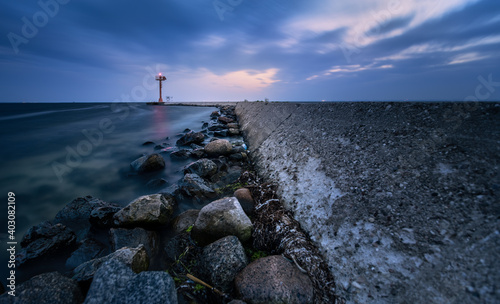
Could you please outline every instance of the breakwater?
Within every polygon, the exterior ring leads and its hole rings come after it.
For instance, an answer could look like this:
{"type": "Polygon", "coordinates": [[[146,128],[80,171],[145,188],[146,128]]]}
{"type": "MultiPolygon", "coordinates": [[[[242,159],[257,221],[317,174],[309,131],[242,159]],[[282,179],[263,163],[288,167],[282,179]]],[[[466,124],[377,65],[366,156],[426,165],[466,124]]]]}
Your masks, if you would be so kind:
{"type": "Polygon", "coordinates": [[[279,103],[243,102],[236,105],[236,112],[255,166],[262,177],[278,184],[278,191],[286,209],[290,210],[322,252],[335,278],[338,294],[348,302],[460,302],[467,303],[500,301],[500,292],[496,282],[500,281],[500,205],[500,104],[496,103],[325,103],[279,103]]]}

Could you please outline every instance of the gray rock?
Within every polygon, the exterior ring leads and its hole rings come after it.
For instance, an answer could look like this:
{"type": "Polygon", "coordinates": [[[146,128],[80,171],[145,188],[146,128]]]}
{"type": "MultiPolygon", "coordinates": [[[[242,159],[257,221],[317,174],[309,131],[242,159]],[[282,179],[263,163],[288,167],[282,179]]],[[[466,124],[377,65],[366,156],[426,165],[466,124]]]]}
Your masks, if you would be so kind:
{"type": "Polygon", "coordinates": [[[240,130],[235,128],[229,128],[228,131],[228,135],[231,136],[235,136],[240,135],[240,130]]]}
{"type": "Polygon", "coordinates": [[[114,206],[97,198],[90,196],[80,197],[75,199],[68,204],[61,210],[57,214],[55,218],[55,223],[61,223],[68,226],[68,223],[75,221],[88,221],[91,215],[92,211],[98,208],[105,207],[114,206]]]}
{"type": "Polygon", "coordinates": [[[174,282],[170,276],[165,272],[156,271],[152,272],[143,272],[136,274],[125,264],[116,260],[110,260],[101,266],[97,272],[85,300],[85,304],[101,303],[122,304],[137,303],[160,304],[173,304],[177,303],[177,295],[174,282]]]}
{"type": "Polygon", "coordinates": [[[179,146],[183,146],[193,144],[202,144],[205,138],[204,134],[200,132],[195,132],[191,131],[181,137],[176,143],[179,146]]]}
{"type": "Polygon", "coordinates": [[[153,194],[140,197],[135,200],[115,214],[113,218],[115,225],[124,227],[139,226],[146,227],[159,226],[167,224],[173,212],[175,201],[172,199],[160,194],[153,194]]]}
{"type": "Polygon", "coordinates": [[[218,111],[213,111],[210,116],[212,118],[216,118],[220,116],[220,112],[218,111]]]}
{"type": "Polygon", "coordinates": [[[201,244],[208,244],[221,238],[226,236],[233,235],[238,237],[243,242],[251,238],[252,224],[250,220],[235,197],[230,198],[224,198],[213,202],[202,208],[193,228],[192,233],[193,238],[201,244]]]}
{"type": "Polygon", "coordinates": [[[217,172],[217,165],[212,161],[208,159],[201,159],[197,161],[192,163],[191,163],[184,168],[184,173],[192,173],[196,174],[201,177],[209,177],[213,175],[217,172]]]}
{"type": "Polygon", "coordinates": [[[152,258],[157,255],[159,239],[157,232],[153,231],[148,231],[142,228],[126,229],[120,228],[116,229],[112,228],[109,233],[110,235],[112,250],[115,251],[124,247],[134,248],[140,245],[144,246],[149,257],[152,258]]]}
{"type": "Polygon", "coordinates": [[[175,151],[171,153],[170,154],[171,159],[176,160],[182,160],[189,159],[191,154],[189,150],[183,149],[182,150],[176,151],[175,151]]]}
{"type": "Polygon", "coordinates": [[[94,208],[90,214],[89,222],[94,226],[101,228],[108,228],[114,226],[113,219],[114,214],[121,210],[123,208],[116,206],[105,206],[103,207],[94,208]]]}
{"type": "Polygon", "coordinates": [[[300,271],[295,265],[279,255],[259,259],[255,261],[242,270],[236,277],[235,284],[236,289],[242,300],[252,303],[313,303],[314,293],[312,284],[308,276],[300,271]]]}
{"type": "Polygon", "coordinates": [[[251,215],[253,213],[254,207],[255,202],[249,189],[245,188],[240,188],[235,191],[233,195],[237,198],[240,204],[247,215],[251,215]]]}
{"type": "Polygon", "coordinates": [[[129,282],[135,275],[133,271],[127,265],[120,261],[112,259],[102,264],[96,271],[85,300],[83,304],[100,304],[104,303],[111,304],[119,304],[124,303],[124,295],[127,291],[127,287],[129,282]]]}
{"type": "Polygon", "coordinates": [[[198,216],[200,211],[195,209],[191,209],[182,213],[175,218],[172,222],[172,226],[175,233],[178,234],[183,232],[191,226],[193,226],[198,216]]]}
{"type": "Polygon", "coordinates": [[[189,197],[207,198],[214,197],[216,194],[214,190],[208,185],[206,181],[196,174],[187,173],[179,182],[179,187],[181,192],[185,195],[189,197]]]}
{"type": "Polygon", "coordinates": [[[232,150],[232,146],[230,142],[228,140],[222,139],[218,139],[207,144],[204,149],[207,154],[212,157],[217,157],[221,155],[226,155],[230,154],[232,150]]]}
{"type": "Polygon", "coordinates": [[[232,284],[237,274],[249,263],[243,247],[237,237],[233,236],[228,236],[208,245],[204,248],[200,259],[200,263],[205,276],[213,286],[220,288],[223,292],[230,292],[232,289],[232,284]]]}
{"type": "Polygon", "coordinates": [[[191,152],[190,156],[194,158],[200,159],[207,156],[206,155],[204,148],[200,148],[192,151],[191,152]]]}
{"type": "Polygon", "coordinates": [[[66,268],[71,270],[84,263],[97,258],[102,257],[105,253],[105,249],[104,245],[92,239],[85,239],[77,250],[73,252],[66,262],[66,268]]]}
{"type": "Polygon", "coordinates": [[[135,160],[131,163],[131,167],[136,171],[140,173],[151,172],[160,170],[164,168],[165,166],[165,162],[163,158],[160,154],[155,154],[143,156],[135,160]]]}
{"type": "Polygon", "coordinates": [[[236,123],[228,123],[227,126],[229,129],[239,129],[239,125],[236,123]]]}
{"type": "Polygon", "coordinates": [[[6,293],[0,296],[0,303],[25,304],[79,304],[84,300],[80,289],[77,283],[73,280],[64,276],[57,272],[51,272],[38,275],[33,277],[29,280],[17,286],[15,296],[14,297],[6,293]]]}
{"type": "Polygon", "coordinates": [[[69,254],[76,245],[76,236],[73,231],[62,224],[59,223],[54,225],[47,221],[46,221],[30,228],[23,238],[20,244],[21,245],[21,249],[16,257],[19,266],[29,261],[33,261],[48,256],[66,252],[69,254]]]}
{"type": "Polygon", "coordinates": [[[82,264],[73,270],[73,278],[78,282],[89,282],[94,276],[96,272],[102,264],[110,260],[118,260],[124,263],[130,267],[136,273],[147,270],[149,267],[149,257],[144,246],[139,246],[136,248],[123,248],[116,251],[104,257],[92,260],[82,264]]]}
{"type": "Polygon", "coordinates": [[[214,131],[214,136],[219,137],[224,137],[228,136],[228,131],[226,130],[217,130],[219,131],[214,131]]]}
{"type": "Polygon", "coordinates": [[[229,304],[246,304],[246,302],[239,300],[233,300],[228,303],[229,304]]]}

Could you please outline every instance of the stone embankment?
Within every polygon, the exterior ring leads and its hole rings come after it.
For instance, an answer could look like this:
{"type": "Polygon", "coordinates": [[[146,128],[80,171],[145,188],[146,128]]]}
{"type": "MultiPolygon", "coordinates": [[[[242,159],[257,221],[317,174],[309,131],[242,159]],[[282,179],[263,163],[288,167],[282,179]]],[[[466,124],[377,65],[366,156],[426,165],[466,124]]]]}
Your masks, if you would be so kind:
{"type": "Polygon", "coordinates": [[[278,185],[278,193],[285,207],[308,233],[327,261],[336,283],[336,293],[349,303],[491,303],[500,302],[500,149],[500,103],[494,103],[326,103],[279,103],[243,102],[236,105],[236,111],[256,169],[263,178],[278,185]]]}

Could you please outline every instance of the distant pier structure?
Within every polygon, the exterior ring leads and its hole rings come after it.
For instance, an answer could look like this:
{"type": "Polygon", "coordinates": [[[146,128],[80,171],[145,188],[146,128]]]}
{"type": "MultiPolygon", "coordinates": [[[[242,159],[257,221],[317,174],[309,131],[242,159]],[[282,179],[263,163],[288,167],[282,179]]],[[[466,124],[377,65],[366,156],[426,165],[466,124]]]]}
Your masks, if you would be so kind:
{"type": "Polygon", "coordinates": [[[162,76],[162,75],[160,72],[155,78],[158,82],[159,80],[159,98],[158,103],[163,103],[162,94],[162,82],[167,80],[166,76],[162,76]]]}

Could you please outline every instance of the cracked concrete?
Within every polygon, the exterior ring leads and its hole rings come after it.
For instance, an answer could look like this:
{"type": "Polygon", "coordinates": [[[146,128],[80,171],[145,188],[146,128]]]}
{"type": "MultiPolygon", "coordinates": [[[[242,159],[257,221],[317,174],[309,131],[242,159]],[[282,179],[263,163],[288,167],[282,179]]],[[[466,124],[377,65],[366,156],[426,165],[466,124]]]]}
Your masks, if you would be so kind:
{"type": "Polygon", "coordinates": [[[349,303],[491,303],[500,301],[500,154],[500,103],[465,104],[441,103],[268,103],[242,102],[237,104],[236,111],[257,169],[262,176],[277,183],[282,200],[321,250],[336,280],[338,294],[349,303]]]}

